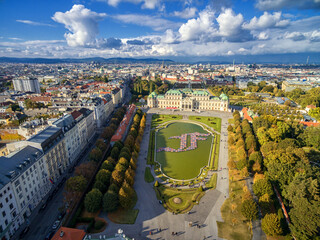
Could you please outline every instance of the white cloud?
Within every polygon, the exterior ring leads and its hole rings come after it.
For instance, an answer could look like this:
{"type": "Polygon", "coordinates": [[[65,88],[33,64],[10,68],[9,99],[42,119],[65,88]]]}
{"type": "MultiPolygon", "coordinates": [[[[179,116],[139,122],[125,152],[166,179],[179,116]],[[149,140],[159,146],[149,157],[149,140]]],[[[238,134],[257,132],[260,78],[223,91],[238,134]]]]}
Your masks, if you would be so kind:
{"type": "Polygon", "coordinates": [[[267,40],[269,37],[267,33],[265,32],[260,32],[257,37],[257,39],[262,40],[267,40]]]}
{"type": "Polygon", "coordinates": [[[180,23],[173,22],[169,20],[154,16],[147,15],[131,14],[118,14],[120,15],[115,15],[111,17],[125,23],[135,24],[141,26],[145,26],[150,27],[155,30],[158,31],[162,31],[168,29],[176,28],[176,27],[180,26],[180,23]]]}
{"type": "Polygon", "coordinates": [[[300,32],[294,32],[288,33],[289,32],[285,33],[284,37],[287,39],[290,39],[294,41],[298,41],[305,40],[306,38],[305,34],[304,34],[300,32]]]}
{"type": "Polygon", "coordinates": [[[123,2],[127,2],[135,4],[138,4],[143,3],[141,8],[154,9],[158,6],[160,7],[160,4],[161,0],[98,0],[101,1],[106,2],[110,5],[114,7],[117,7],[119,3],[123,2]]]}
{"type": "Polygon", "coordinates": [[[221,36],[229,37],[233,36],[237,36],[241,30],[241,26],[243,22],[243,18],[242,14],[235,15],[235,13],[231,10],[233,9],[226,9],[217,17],[217,21],[219,24],[219,32],[221,36]]]}
{"type": "Polygon", "coordinates": [[[177,41],[177,37],[175,33],[170,29],[168,29],[162,37],[161,40],[163,43],[167,43],[169,44],[176,43],[177,41]]]}
{"type": "Polygon", "coordinates": [[[252,18],[249,23],[244,23],[243,26],[246,29],[253,30],[264,29],[268,28],[279,27],[279,28],[288,26],[290,23],[290,21],[288,20],[282,20],[281,17],[281,12],[276,12],[272,14],[268,13],[269,12],[264,12],[264,14],[259,17],[260,18],[254,17],[252,18]]]}
{"type": "Polygon", "coordinates": [[[64,13],[62,12],[56,12],[52,18],[56,22],[64,24],[66,28],[71,32],[65,33],[65,37],[69,46],[77,47],[78,46],[85,46],[89,47],[94,45],[96,41],[96,37],[99,33],[98,22],[102,20],[106,17],[106,13],[97,13],[90,10],[86,8],[82,5],[73,5],[72,9],[64,13]]]}
{"type": "Polygon", "coordinates": [[[39,26],[48,26],[53,27],[53,25],[44,23],[37,22],[29,20],[15,20],[18,22],[30,25],[39,26]]]}
{"type": "Polygon", "coordinates": [[[310,41],[313,42],[320,42],[320,31],[316,30],[314,31],[313,31],[310,37],[310,41]]]}
{"type": "Polygon", "coordinates": [[[215,28],[214,27],[214,22],[213,22],[215,14],[212,10],[208,9],[205,9],[199,13],[199,17],[197,18],[192,19],[188,20],[188,22],[184,24],[179,28],[180,38],[181,41],[186,41],[197,40],[210,37],[216,32],[217,32],[215,28]]]}
{"type": "Polygon", "coordinates": [[[195,16],[197,12],[197,9],[193,7],[190,7],[186,8],[182,11],[181,12],[177,11],[174,11],[173,16],[174,16],[187,19],[191,18],[195,16]]]}
{"type": "Polygon", "coordinates": [[[256,0],[256,7],[261,10],[277,10],[293,8],[308,9],[320,8],[320,1],[318,0],[256,0]]]}

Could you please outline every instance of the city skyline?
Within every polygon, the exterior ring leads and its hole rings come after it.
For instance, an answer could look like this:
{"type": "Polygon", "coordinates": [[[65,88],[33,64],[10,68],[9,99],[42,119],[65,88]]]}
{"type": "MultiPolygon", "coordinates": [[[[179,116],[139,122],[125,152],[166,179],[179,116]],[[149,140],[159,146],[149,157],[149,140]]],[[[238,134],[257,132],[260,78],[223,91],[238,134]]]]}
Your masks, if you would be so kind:
{"type": "MultiPolygon", "coordinates": [[[[319,11],[320,7],[320,2],[316,0],[300,1],[275,0],[235,1],[201,1],[125,0],[59,1],[52,3],[45,1],[19,1],[1,1],[0,6],[0,22],[5,23],[0,26],[0,57],[39,57],[48,58],[125,57],[140,58],[144,57],[165,58],[176,60],[191,59],[204,60],[208,61],[223,57],[249,56],[253,59],[258,56],[277,54],[298,54],[305,55],[318,53],[320,49],[320,32],[318,28],[320,21],[319,11]]],[[[319,62],[317,58],[310,61],[319,62]]]]}

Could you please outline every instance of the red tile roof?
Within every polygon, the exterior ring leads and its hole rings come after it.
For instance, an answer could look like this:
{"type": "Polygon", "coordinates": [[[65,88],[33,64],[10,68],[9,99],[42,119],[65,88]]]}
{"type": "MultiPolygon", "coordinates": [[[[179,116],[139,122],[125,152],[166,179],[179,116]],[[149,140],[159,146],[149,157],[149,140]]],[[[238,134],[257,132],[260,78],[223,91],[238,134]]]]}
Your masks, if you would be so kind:
{"type": "Polygon", "coordinates": [[[71,114],[74,119],[75,120],[81,116],[83,114],[81,112],[77,111],[73,111],[71,114]]]}
{"type": "Polygon", "coordinates": [[[242,110],[244,117],[244,119],[247,119],[250,123],[252,121],[252,117],[249,116],[247,111],[248,109],[244,107],[242,110]]]}
{"type": "Polygon", "coordinates": [[[310,126],[314,126],[315,127],[320,126],[320,123],[318,122],[309,122],[301,121],[300,123],[304,125],[309,127],[310,126]]]}
{"type": "Polygon", "coordinates": [[[119,140],[122,140],[124,134],[128,126],[136,108],[137,107],[133,104],[132,104],[127,111],[116,132],[111,139],[111,142],[115,142],[119,140]]]}
{"type": "Polygon", "coordinates": [[[52,240],[83,240],[86,234],[84,230],[69,228],[64,227],[60,227],[59,229],[51,239],[52,240]],[[62,233],[63,231],[63,235],[62,233]]]}

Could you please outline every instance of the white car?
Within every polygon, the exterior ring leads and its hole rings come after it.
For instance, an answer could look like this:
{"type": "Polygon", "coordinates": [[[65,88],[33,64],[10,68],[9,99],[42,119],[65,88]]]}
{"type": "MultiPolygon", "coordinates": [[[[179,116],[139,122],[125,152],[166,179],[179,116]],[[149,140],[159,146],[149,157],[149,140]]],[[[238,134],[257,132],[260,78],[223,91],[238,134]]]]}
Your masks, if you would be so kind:
{"type": "Polygon", "coordinates": [[[55,221],[55,222],[52,227],[53,230],[57,229],[59,227],[60,223],[60,221],[59,220],[55,221]]]}

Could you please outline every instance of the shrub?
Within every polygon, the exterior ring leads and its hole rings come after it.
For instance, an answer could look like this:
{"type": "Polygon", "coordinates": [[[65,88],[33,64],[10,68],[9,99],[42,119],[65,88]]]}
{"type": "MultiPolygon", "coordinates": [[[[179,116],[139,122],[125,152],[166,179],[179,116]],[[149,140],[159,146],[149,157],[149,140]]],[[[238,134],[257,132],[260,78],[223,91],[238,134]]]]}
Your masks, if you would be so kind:
{"type": "Polygon", "coordinates": [[[157,181],[155,181],[154,186],[157,187],[159,186],[159,182],[157,181]]]}

